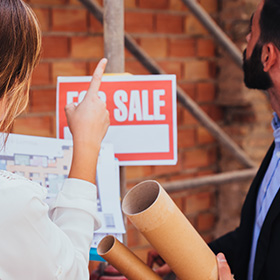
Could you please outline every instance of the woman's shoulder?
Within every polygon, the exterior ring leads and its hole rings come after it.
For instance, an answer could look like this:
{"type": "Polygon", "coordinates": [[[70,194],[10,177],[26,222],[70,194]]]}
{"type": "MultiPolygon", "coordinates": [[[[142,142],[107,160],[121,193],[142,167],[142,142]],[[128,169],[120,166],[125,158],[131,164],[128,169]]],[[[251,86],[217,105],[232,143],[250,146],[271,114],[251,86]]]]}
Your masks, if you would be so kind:
{"type": "Polygon", "coordinates": [[[0,170],[0,191],[3,190],[7,190],[7,187],[8,188],[14,191],[17,190],[21,192],[32,193],[39,195],[43,197],[44,199],[47,194],[47,189],[43,187],[39,184],[28,179],[20,175],[12,173],[8,171],[4,170],[0,170]]]}
{"type": "Polygon", "coordinates": [[[28,179],[24,177],[14,173],[4,170],[0,170],[0,179],[1,181],[12,182],[16,180],[20,180],[29,181],[28,179]]]}

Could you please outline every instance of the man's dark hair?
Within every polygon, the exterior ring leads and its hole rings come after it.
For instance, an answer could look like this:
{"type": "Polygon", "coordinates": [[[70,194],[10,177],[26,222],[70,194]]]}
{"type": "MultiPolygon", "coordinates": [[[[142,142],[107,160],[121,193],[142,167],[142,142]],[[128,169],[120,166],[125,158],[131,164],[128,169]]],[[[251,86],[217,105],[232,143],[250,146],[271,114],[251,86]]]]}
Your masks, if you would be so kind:
{"type": "Polygon", "coordinates": [[[260,21],[260,31],[261,29],[260,41],[262,44],[271,42],[272,43],[280,50],[280,0],[265,0],[263,8],[261,12],[260,21]]]}

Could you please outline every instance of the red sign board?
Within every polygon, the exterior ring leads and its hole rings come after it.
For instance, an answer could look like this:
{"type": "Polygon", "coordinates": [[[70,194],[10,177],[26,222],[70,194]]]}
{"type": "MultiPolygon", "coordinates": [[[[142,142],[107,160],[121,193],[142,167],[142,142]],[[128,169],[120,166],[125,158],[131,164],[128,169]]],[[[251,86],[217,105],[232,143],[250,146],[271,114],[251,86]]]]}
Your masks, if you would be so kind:
{"type": "MultiPolygon", "coordinates": [[[[174,75],[146,75],[136,76],[132,75],[108,76],[104,75],[102,81],[98,95],[106,102],[110,115],[110,126],[103,142],[108,142],[113,143],[116,156],[118,158],[120,165],[163,165],[176,164],[177,160],[177,136],[176,103],[176,80],[174,75]]],[[[64,110],[65,105],[74,102],[78,103],[82,101],[88,88],[91,77],[59,77],[57,87],[57,138],[71,138],[64,110]]]]}

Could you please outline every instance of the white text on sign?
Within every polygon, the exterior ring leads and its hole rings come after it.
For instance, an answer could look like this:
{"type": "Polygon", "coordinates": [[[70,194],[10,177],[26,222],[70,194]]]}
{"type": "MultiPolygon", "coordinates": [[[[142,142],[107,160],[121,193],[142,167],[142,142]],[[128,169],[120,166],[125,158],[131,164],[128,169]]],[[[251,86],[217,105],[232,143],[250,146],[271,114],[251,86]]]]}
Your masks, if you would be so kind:
{"type": "MultiPolygon", "coordinates": [[[[149,110],[149,90],[130,90],[130,98],[125,90],[121,90],[114,91],[113,99],[116,107],[113,112],[115,120],[119,122],[130,121],[162,121],[166,119],[166,115],[161,113],[161,107],[165,107],[165,101],[161,99],[165,94],[165,89],[154,89],[152,93],[153,98],[152,99],[153,104],[152,105],[151,110],[149,110]]],[[[79,103],[85,98],[86,91],[67,91],[67,104],[73,103],[79,103]],[[74,102],[76,100],[79,102],[74,102]]],[[[101,99],[106,103],[106,95],[103,91],[99,91],[98,94],[101,99]]]]}

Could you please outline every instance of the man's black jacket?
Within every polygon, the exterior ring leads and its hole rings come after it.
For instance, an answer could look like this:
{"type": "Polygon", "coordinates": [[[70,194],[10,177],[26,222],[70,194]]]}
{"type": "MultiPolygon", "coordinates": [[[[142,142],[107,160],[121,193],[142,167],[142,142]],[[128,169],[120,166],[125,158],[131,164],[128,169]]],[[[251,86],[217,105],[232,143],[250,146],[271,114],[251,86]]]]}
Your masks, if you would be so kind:
{"type": "MultiPolygon", "coordinates": [[[[266,155],[256,176],[253,181],[248,193],[242,209],[240,225],[236,230],[225,235],[209,244],[210,248],[217,254],[219,252],[224,252],[236,280],[247,280],[248,267],[250,256],[255,214],[257,194],[261,183],[270,162],[274,148],[274,143],[273,143],[266,155]]],[[[269,210],[260,233],[256,253],[253,278],[255,280],[280,280],[280,191],[278,191],[269,210]]]]}

